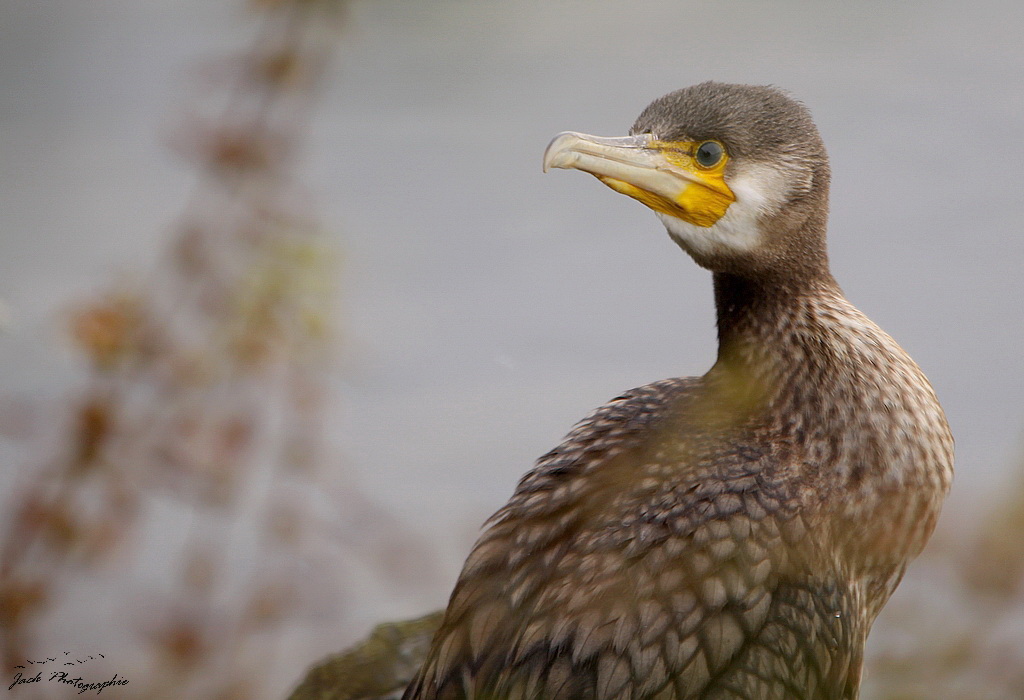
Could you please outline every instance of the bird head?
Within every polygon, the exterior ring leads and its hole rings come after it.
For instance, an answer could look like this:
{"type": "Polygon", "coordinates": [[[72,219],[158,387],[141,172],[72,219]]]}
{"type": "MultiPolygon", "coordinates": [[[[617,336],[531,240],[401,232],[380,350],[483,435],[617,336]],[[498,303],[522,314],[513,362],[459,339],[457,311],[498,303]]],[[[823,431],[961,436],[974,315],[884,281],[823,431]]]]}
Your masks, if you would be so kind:
{"type": "Polygon", "coordinates": [[[671,237],[701,265],[712,270],[746,275],[809,266],[827,269],[824,239],[829,173],[825,148],[806,107],[775,87],[706,82],[659,97],[642,112],[626,137],[607,138],[563,131],[552,140],[544,154],[544,168],[578,169],[592,174],[608,186],[645,204],[662,219],[671,237]]]}

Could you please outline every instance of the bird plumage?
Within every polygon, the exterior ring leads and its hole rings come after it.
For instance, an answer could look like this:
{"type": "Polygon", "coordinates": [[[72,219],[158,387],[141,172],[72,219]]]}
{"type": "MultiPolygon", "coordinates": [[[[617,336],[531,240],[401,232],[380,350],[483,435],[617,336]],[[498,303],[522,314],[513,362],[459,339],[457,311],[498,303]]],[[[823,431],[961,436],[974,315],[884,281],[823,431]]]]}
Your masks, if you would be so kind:
{"type": "Polygon", "coordinates": [[[756,249],[721,247],[694,252],[684,236],[676,240],[714,273],[720,351],[715,365],[705,376],[663,380],[625,393],[592,413],[522,479],[508,504],[492,516],[466,563],[424,666],[405,694],[406,699],[533,698],[605,699],[781,698],[825,700],[857,697],[864,643],[874,619],[933,528],[952,475],[952,439],[935,395],[922,372],[895,342],[849,303],[828,272],[823,240],[828,173],[820,141],[802,107],[773,89],[704,84],[653,103],[633,130],[654,129],[663,140],[718,138],[732,150],[736,173],[762,162],[789,175],[784,202],[761,210],[756,249]],[[770,108],[795,111],[785,124],[757,112],[767,98],[770,108]],[[803,159],[791,170],[770,160],[772,153],[803,159]]]}

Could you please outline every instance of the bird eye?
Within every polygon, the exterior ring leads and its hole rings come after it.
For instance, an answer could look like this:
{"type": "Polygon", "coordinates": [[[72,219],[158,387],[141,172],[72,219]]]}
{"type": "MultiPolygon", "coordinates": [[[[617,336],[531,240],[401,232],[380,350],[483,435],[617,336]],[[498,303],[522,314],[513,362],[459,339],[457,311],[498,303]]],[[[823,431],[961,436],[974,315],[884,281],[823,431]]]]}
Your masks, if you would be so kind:
{"type": "Polygon", "coordinates": [[[698,146],[695,152],[695,160],[701,167],[708,168],[714,167],[721,162],[725,152],[724,147],[719,143],[715,141],[705,141],[698,146]]]}

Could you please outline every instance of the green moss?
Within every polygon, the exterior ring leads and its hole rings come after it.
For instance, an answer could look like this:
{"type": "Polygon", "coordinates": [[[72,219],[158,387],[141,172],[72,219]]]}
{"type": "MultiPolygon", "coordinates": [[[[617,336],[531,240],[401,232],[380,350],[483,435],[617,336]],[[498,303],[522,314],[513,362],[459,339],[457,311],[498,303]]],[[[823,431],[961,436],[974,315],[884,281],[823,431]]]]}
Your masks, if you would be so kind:
{"type": "Polygon", "coordinates": [[[427,653],[432,638],[441,621],[443,613],[439,611],[417,619],[378,625],[366,639],[342,653],[330,656],[313,667],[290,696],[288,700],[365,700],[388,697],[403,690],[418,670],[427,653]]]}

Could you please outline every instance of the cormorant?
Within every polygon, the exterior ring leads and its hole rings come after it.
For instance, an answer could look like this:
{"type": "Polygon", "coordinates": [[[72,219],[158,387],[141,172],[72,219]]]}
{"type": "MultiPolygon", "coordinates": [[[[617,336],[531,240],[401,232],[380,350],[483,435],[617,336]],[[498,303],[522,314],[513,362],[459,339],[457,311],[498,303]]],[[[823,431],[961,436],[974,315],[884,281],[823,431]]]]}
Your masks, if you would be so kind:
{"type": "Polygon", "coordinates": [[[825,239],[830,171],[825,149],[806,107],[776,88],[707,82],[662,96],[645,108],[625,138],[601,138],[568,131],[557,136],[544,153],[544,168],[580,169],[656,211],[672,239],[713,275],[719,345],[717,361],[704,376],[662,380],[622,394],[584,419],[522,479],[510,501],[491,518],[465,564],[425,663],[404,696],[407,700],[472,698],[501,699],[850,699],[858,696],[864,644],[872,623],[932,531],[952,478],[953,439],[928,379],[897,343],[847,301],[829,271],[825,239]]]}

